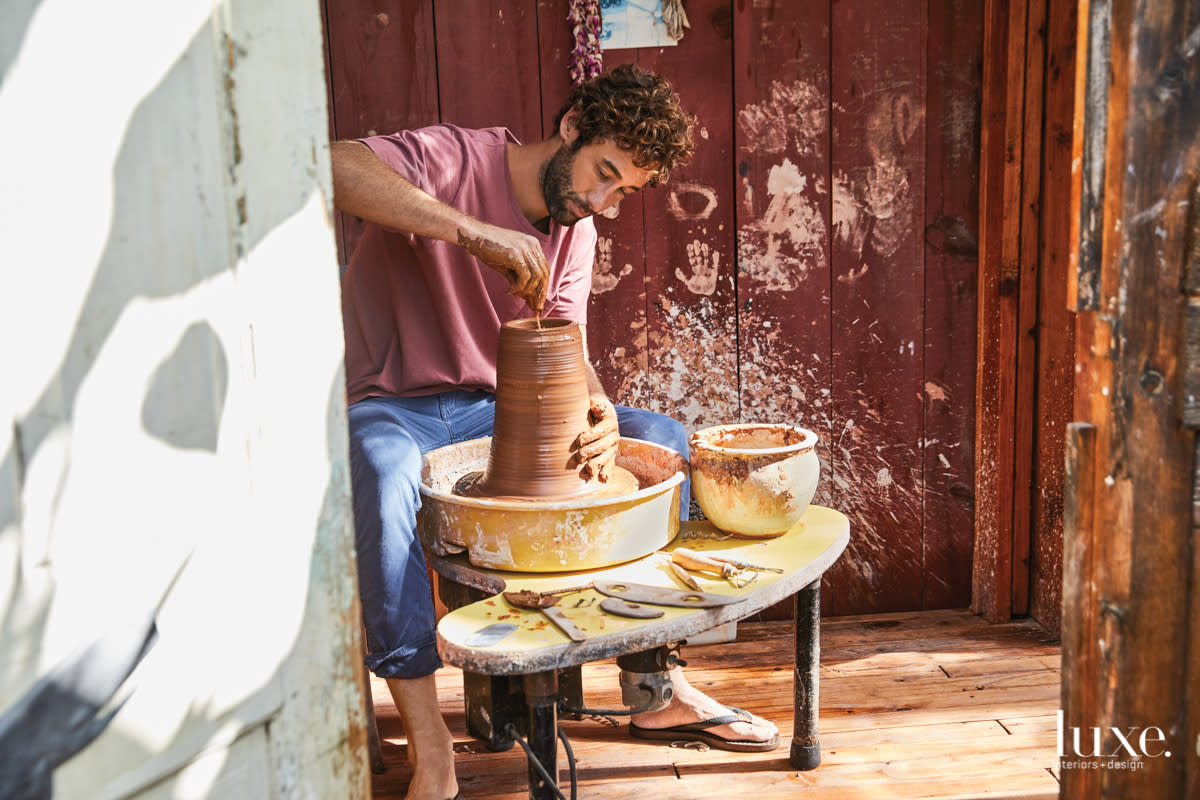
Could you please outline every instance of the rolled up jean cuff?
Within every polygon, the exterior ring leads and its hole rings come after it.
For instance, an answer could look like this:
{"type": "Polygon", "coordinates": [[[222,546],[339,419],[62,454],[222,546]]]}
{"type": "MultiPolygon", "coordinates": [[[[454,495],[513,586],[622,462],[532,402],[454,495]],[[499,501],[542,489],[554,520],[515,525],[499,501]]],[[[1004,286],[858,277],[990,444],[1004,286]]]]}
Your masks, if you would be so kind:
{"type": "Polygon", "coordinates": [[[412,679],[424,677],[432,674],[442,667],[443,663],[437,651],[435,637],[424,637],[415,645],[407,645],[382,655],[374,652],[368,653],[364,661],[367,667],[377,676],[384,679],[412,679]]]}

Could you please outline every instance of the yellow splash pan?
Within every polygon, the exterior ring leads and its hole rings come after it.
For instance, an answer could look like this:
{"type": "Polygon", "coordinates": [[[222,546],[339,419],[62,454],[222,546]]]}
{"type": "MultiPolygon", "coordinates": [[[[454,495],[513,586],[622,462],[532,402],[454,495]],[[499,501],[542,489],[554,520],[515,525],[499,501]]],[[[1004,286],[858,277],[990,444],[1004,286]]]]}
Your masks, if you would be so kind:
{"type": "Polygon", "coordinates": [[[675,537],[679,527],[680,489],[688,468],[686,460],[669,448],[636,439],[621,438],[615,464],[630,471],[638,480],[638,489],[631,493],[608,497],[577,498],[558,501],[524,501],[469,497],[455,494],[452,489],[463,476],[486,469],[491,446],[490,436],[435,449],[424,456],[422,471],[422,507],[418,513],[418,531],[424,544],[438,556],[465,551],[472,566],[523,572],[557,572],[593,569],[634,560],[662,548],[675,537]]]}

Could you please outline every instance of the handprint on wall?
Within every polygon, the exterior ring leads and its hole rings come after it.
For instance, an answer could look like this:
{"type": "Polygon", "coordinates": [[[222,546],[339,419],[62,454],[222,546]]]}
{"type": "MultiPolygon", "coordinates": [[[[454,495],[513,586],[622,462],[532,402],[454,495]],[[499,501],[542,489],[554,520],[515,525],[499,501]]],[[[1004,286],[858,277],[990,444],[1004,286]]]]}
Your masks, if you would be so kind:
{"type": "Polygon", "coordinates": [[[690,278],[680,267],[675,270],[676,277],[681,281],[693,292],[700,295],[712,295],[716,288],[720,253],[705,243],[697,239],[687,245],[687,252],[691,273],[690,278]]]}
{"type": "Polygon", "coordinates": [[[596,256],[593,269],[592,294],[598,295],[615,289],[620,280],[632,272],[633,268],[632,264],[626,263],[618,274],[614,274],[613,269],[612,246],[613,242],[611,238],[598,237],[596,256]]]}

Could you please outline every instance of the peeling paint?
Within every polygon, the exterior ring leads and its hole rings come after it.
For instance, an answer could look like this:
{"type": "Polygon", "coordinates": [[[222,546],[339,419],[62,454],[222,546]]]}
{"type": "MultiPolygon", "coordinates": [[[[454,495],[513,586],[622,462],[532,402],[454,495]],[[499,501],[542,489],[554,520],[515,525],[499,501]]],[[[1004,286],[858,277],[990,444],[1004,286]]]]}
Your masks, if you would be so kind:
{"type": "Polygon", "coordinates": [[[927,381],[924,388],[926,394],[930,401],[938,401],[947,402],[948,398],[946,390],[937,384],[931,381],[927,381]]]}

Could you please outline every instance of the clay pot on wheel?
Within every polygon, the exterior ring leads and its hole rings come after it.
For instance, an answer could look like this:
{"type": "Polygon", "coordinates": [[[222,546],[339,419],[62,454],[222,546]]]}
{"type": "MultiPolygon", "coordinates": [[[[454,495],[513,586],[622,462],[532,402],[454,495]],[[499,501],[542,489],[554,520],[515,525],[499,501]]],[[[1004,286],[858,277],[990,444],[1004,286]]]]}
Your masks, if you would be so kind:
{"type": "Polygon", "coordinates": [[[818,436],[811,431],[787,424],[735,424],[711,427],[694,433],[690,439],[692,492],[706,517],[720,529],[744,537],[771,537],[783,534],[803,517],[815,492],[820,470],[815,448],[818,436]]]}
{"type": "Polygon", "coordinates": [[[637,491],[637,480],[633,475],[616,467],[607,483],[585,479],[574,459],[576,437],[587,428],[590,407],[581,332],[576,322],[564,319],[515,319],[502,325],[499,341],[494,431],[487,469],[462,491],[463,495],[519,499],[560,499],[589,494],[613,494],[637,491]]]}

